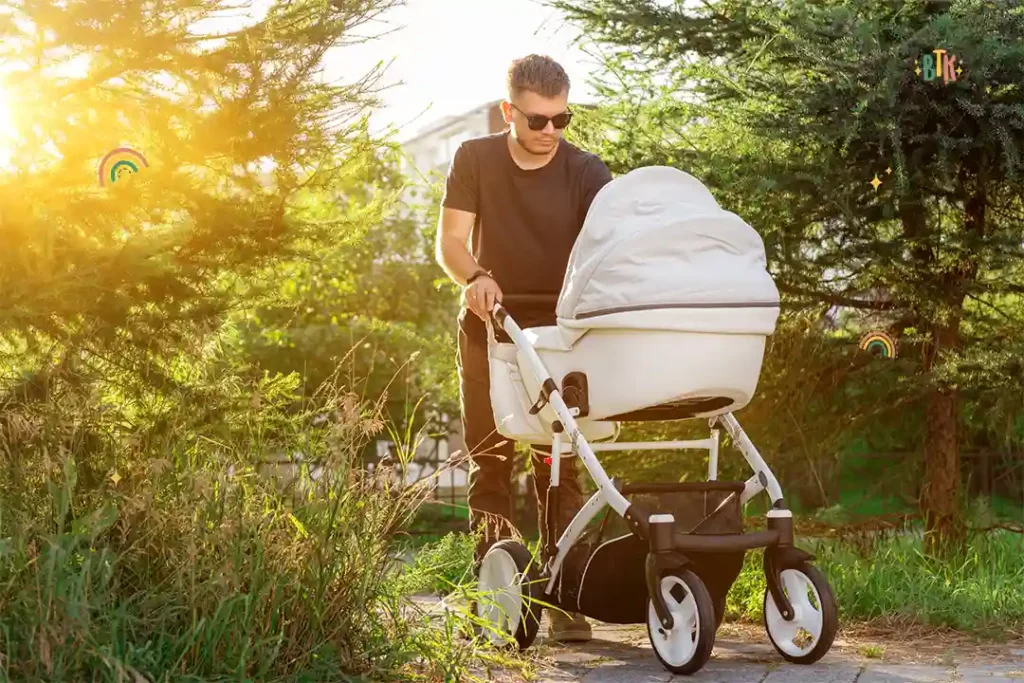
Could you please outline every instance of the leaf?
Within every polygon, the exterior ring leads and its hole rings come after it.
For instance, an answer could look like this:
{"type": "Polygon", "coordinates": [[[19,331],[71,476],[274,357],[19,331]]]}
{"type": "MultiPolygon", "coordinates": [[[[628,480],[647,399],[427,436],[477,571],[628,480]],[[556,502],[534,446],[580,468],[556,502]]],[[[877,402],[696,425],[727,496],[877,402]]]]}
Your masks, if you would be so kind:
{"type": "Polygon", "coordinates": [[[288,513],[288,518],[299,532],[301,536],[305,538],[309,536],[308,532],[306,528],[301,521],[296,518],[293,513],[288,513]]]}
{"type": "Polygon", "coordinates": [[[118,517],[118,509],[113,502],[109,502],[85,516],[74,521],[71,530],[72,534],[88,535],[93,541],[110,528],[116,521],[118,517]]]}

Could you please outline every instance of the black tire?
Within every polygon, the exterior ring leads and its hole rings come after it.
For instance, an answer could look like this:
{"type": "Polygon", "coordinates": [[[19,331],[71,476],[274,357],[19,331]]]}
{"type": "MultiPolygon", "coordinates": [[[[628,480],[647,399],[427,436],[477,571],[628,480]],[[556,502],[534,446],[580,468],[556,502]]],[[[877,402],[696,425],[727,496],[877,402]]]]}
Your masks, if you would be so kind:
{"type": "MultiPolygon", "coordinates": [[[[662,631],[654,632],[649,618],[647,626],[649,639],[656,656],[661,664],[672,673],[682,675],[692,675],[701,669],[710,658],[714,644],[717,625],[714,603],[704,583],[695,573],[688,569],[679,569],[663,577],[674,576],[684,583],[689,594],[693,596],[697,611],[696,637],[697,641],[695,649],[688,661],[676,664],[667,662],[658,648],[664,637],[662,631]]],[[[648,610],[650,614],[653,609],[653,603],[648,597],[648,610]]],[[[678,623],[674,628],[679,628],[678,623]]]]}
{"type": "Polygon", "coordinates": [[[817,662],[831,649],[838,629],[838,615],[837,604],[832,590],[826,578],[817,568],[805,561],[782,570],[790,569],[800,572],[809,580],[818,596],[822,621],[821,634],[818,641],[810,651],[799,656],[785,651],[775,639],[769,627],[768,608],[770,594],[766,589],[763,601],[763,622],[767,635],[778,653],[786,660],[792,663],[805,665],[817,662]]]}
{"type": "MultiPolygon", "coordinates": [[[[517,541],[509,540],[502,540],[490,547],[480,563],[479,571],[488,560],[488,556],[498,553],[507,554],[515,564],[518,582],[514,588],[519,589],[521,600],[520,618],[514,634],[510,634],[519,650],[524,651],[532,645],[538,635],[542,610],[541,600],[543,592],[543,587],[540,582],[540,574],[537,568],[537,563],[527,548],[517,541]]],[[[478,604],[474,603],[473,610],[479,616],[478,604]]]]}

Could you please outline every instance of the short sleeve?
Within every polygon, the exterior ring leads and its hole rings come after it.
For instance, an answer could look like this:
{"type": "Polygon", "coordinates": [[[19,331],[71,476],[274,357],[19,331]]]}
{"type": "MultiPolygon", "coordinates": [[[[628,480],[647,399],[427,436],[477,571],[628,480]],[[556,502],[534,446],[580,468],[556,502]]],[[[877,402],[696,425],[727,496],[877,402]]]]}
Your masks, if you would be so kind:
{"type": "Polygon", "coordinates": [[[443,207],[460,210],[472,213],[479,213],[479,202],[477,164],[471,148],[465,141],[458,147],[451,163],[447,174],[444,194],[441,203],[443,207]]]}
{"type": "Polygon", "coordinates": [[[599,190],[612,180],[611,172],[600,158],[594,155],[584,169],[582,189],[582,200],[580,210],[580,226],[584,222],[594,199],[599,190]]]}

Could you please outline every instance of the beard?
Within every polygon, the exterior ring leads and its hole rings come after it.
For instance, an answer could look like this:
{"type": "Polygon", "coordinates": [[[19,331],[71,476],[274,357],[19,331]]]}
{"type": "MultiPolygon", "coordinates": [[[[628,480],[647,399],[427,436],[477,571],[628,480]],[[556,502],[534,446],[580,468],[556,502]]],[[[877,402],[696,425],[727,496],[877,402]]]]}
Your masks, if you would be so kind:
{"type": "Polygon", "coordinates": [[[542,156],[550,153],[552,148],[558,144],[556,139],[553,144],[546,144],[542,142],[532,141],[525,141],[518,136],[513,136],[518,145],[529,153],[542,156]]]}

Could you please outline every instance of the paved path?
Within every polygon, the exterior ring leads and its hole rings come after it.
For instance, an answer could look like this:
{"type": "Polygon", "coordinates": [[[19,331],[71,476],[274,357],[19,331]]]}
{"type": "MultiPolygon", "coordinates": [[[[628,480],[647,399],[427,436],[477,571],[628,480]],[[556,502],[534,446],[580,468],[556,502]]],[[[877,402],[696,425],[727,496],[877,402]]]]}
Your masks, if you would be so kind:
{"type": "Polygon", "coordinates": [[[815,665],[799,666],[788,664],[779,656],[760,630],[751,626],[724,625],[720,631],[712,658],[698,674],[689,677],[673,676],[662,667],[655,657],[642,627],[595,625],[595,639],[589,643],[562,645],[545,642],[545,625],[532,653],[538,667],[537,683],[661,683],[691,681],[695,683],[1024,683],[1024,650],[1021,645],[981,646],[939,635],[920,640],[886,644],[878,638],[847,638],[840,635],[830,653],[815,665]]]}
{"type": "MultiPolygon", "coordinates": [[[[587,643],[559,644],[546,641],[547,617],[545,613],[537,641],[524,655],[534,663],[536,675],[525,679],[503,671],[477,675],[482,679],[503,683],[705,683],[1024,683],[1024,634],[1003,643],[988,642],[949,632],[857,627],[842,629],[829,653],[815,665],[806,666],[789,665],[774,649],[760,625],[726,623],[719,629],[712,658],[698,674],[689,677],[674,676],[660,665],[652,650],[644,627],[594,624],[594,639],[587,643]]],[[[428,613],[443,607],[434,597],[415,599],[428,613]]]]}

